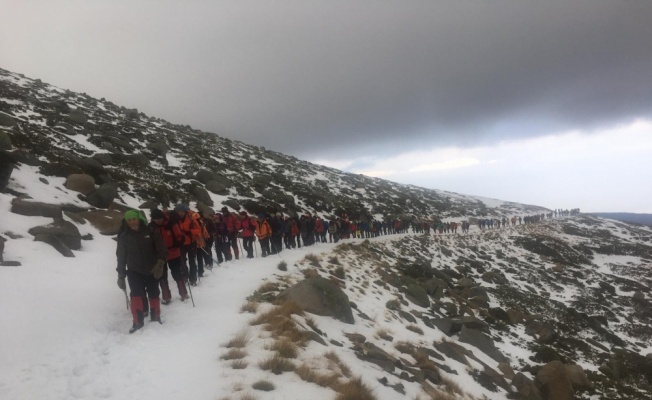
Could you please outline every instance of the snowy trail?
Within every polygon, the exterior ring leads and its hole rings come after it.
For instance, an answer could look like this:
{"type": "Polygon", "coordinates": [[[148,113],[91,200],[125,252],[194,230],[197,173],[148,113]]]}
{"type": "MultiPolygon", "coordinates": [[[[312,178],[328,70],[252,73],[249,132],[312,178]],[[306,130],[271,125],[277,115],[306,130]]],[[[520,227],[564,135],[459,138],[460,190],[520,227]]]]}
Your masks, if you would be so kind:
{"type": "Polygon", "coordinates": [[[233,370],[227,368],[219,359],[224,350],[221,346],[246,325],[252,315],[239,312],[247,297],[268,277],[281,272],[276,267],[282,259],[291,266],[309,253],[320,253],[332,249],[335,244],[319,244],[306,248],[282,251],[282,256],[231,261],[206,273],[199,286],[192,288],[196,307],[189,301],[181,302],[175,286],[171,284],[174,301],[168,306],[162,306],[163,324],[149,323],[140,331],[132,335],[127,334],[132,318],[126,308],[123,292],[117,288],[115,266],[115,242],[110,238],[99,235],[92,227],[85,225],[81,229],[93,234],[95,240],[83,242],[83,250],[75,252],[76,258],[64,259],[54,250],[33,241],[29,235],[17,240],[21,246],[11,257],[22,261],[22,267],[0,269],[0,315],[3,323],[0,332],[0,390],[3,399],[125,399],[137,397],[162,399],[190,397],[196,400],[219,398],[227,386],[223,379],[233,380],[233,370]]]}

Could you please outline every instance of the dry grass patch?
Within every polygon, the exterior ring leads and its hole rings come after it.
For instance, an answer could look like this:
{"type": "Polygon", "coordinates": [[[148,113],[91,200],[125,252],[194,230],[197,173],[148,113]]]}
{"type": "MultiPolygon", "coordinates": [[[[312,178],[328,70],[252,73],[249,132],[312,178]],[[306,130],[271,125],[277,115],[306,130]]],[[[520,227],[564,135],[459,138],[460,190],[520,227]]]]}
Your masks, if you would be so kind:
{"type": "Polygon", "coordinates": [[[344,280],[346,277],[345,271],[343,267],[342,266],[338,266],[333,272],[333,275],[340,279],[344,280]]]}
{"type": "Polygon", "coordinates": [[[252,325],[258,325],[265,324],[264,329],[272,333],[272,337],[284,337],[302,348],[309,340],[309,333],[301,329],[297,323],[292,318],[292,314],[303,315],[303,309],[295,302],[291,301],[287,301],[261,314],[249,323],[252,325]]]}
{"type": "Polygon", "coordinates": [[[329,258],[328,262],[335,265],[340,265],[340,262],[337,256],[332,256],[334,257],[329,258]]]}
{"type": "Polygon", "coordinates": [[[309,262],[309,264],[313,266],[313,267],[320,268],[321,266],[320,264],[321,260],[318,256],[312,253],[308,254],[307,254],[304,259],[309,262]]]}
{"type": "Polygon", "coordinates": [[[423,335],[424,333],[422,329],[419,326],[412,324],[409,325],[405,328],[420,335],[423,335]]]}
{"type": "Polygon", "coordinates": [[[316,268],[309,268],[301,271],[304,276],[305,279],[309,279],[316,278],[320,277],[320,275],[316,268]]]}
{"type": "Polygon", "coordinates": [[[290,361],[277,355],[273,356],[260,362],[259,362],[258,366],[263,370],[270,371],[278,376],[284,372],[290,372],[295,370],[296,366],[290,361]]]}
{"type": "Polygon", "coordinates": [[[423,383],[421,386],[423,391],[424,391],[430,400],[456,400],[460,398],[459,396],[442,391],[433,387],[426,383],[423,383]]]}
{"type": "Polygon", "coordinates": [[[275,389],[275,385],[271,382],[264,380],[260,380],[252,384],[253,389],[263,391],[271,391],[275,389]]]}
{"type": "Polygon", "coordinates": [[[452,395],[464,396],[466,394],[465,393],[462,388],[458,383],[454,381],[449,378],[443,376],[441,377],[442,385],[443,385],[445,389],[447,394],[452,395]]]}
{"type": "Polygon", "coordinates": [[[232,360],[241,359],[247,356],[247,352],[243,350],[240,348],[236,348],[234,347],[220,357],[220,359],[227,360],[232,360]]]}
{"type": "Polygon", "coordinates": [[[376,400],[376,397],[374,396],[370,387],[364,383],[360,377],[356,377],[348,381],[347,383],[339,385],[337,389],[338,394],[335,400],[376,400]]]}
{"type": "Polygon", "coordinates": [[[293,342],[286,338],[275,341],[273,345],[271,346],[270,350],[275,351],[281,357],[291,359],[297,358],[298,354],[298,348],[293,342]]]}
{"type": "Polygon", "coordinates": [[[316,384],[322,387],[327,387],[334,388],[338,386],[339,382],[340,375],[336,373],[329,373],[325,374],[316,372],[312,368],[305,364],[303,364],[298,368],[294,371],[303,381],[316,384]]]}
{"type": "Polygon", "coordinates": [[[239,312],[243,313],[245,312],[254,314],[256,313],[258,309],[259,303],[252,301],[248,301],[248,302],[242,305],[239,312]]]}
{"type": "Polygon", "coordinates": [[[225,344],[224,347],[229,348],[243,348],[247,345],[251,338],[252,333],[250,328],[246,328],[237,333],[235,337],[225,344]]]}
{"type": "Polygon", "coordinates": [[[384,328],[380,328],[375,332],[374,336],[378,339],[381,339],[389,342],[393,341],[393,338],[390,331],[384,328]]]}
{"type": "Polygon", "coordinates": [[[415,353],[416,349],[415,345],[409,342],[403,341],[397,342],[394,346],[398,351],[404,354],[412,355],[415,353]]]}
{"type": "Polygon", "coordinates": [[[329,351],[324,354],[324,357],[329,360],[332,364],[336,365],[343,376],[351,376],[352,372],[349,367],[345,364],[344,363],[334,351],[329,351]]]}
{"type": "Polygon", "coordinates": [[[259,288],[255,290],[253,294],[248,297],[247,296],[247,300],[257,302],[266,302],[270,303],[276,300],[276,296],[280,289],[278,283],[267,282],[262,284],[259,288]]]}
{"type": "Polygon", "coordinates": [[[240,400],[257,400],[257,397],[254,396],[250,394],[243,394],[240,398],[240,400]]]}
{"type": "Polygon", "coordinates": [[[231,368],[237,370],[241,370],[247,368],[248,364],[249,363],[244,360],[240,359],[241,360],[235,360],[230,363],[231,368]]]}

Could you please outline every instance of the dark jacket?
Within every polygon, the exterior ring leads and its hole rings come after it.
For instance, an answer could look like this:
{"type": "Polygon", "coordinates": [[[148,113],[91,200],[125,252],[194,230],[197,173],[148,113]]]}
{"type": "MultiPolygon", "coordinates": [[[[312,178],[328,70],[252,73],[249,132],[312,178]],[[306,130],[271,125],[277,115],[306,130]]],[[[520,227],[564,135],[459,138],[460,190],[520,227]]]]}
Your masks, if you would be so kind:
{"type": "Polygon", "coordinates": [[[135,231],[129,228],[125,229],[118,237],[117,252],[117,270],[120,277],[125,277],[127,274],[126,270],[137,272],[144,275],[152,275],[152,269],[158,260],[167,260],[168,252],[159,231],[155,229],[151,229],[141,221],[139,230],[135,231]]]}

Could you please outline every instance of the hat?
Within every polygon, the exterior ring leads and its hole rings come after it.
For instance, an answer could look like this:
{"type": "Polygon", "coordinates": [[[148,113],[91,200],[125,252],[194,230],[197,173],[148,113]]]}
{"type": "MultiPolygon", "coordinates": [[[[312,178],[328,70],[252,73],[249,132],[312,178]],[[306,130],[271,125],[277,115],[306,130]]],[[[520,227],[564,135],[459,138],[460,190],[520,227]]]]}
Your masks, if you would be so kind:
{"type": "Polygon", "coordinates": [[[226,206],[222,208],[221,211],[221,212],[226,213],[228,213],[229,212],[227,207],[226,206]]]}
{"type": "Polygon", "coordinates": [[[264,218],[264,214],[263,213],[259,213],[258,216],[258,218],[263,219],[264,218]]]}
{"type": "Polygon", "coordinates": [[[126,220],[135,219],[139,219],[140,217],[140,213],[136,210],[133,209],[126,212],[125,211],[124,218],[126,220]]]}
{"type": "Polygon", "coordinates": [[[243,216],[247,216],[247,212],[245,211],[241,211],[239,214],[243,216]]]}
{"type": "Polygon", "coordinates": [[[153,219],[164,219],[165,217],[162,211],[158,209],[152,209],[150,215],[152,220],[153,219]]]}
{"type": "Polygon", "coordinates": [[[175,204],[174,211],[181,211],[185,212],[189,210],[189,208],[186,204],[180,203],[176,205],[175,204]]]}

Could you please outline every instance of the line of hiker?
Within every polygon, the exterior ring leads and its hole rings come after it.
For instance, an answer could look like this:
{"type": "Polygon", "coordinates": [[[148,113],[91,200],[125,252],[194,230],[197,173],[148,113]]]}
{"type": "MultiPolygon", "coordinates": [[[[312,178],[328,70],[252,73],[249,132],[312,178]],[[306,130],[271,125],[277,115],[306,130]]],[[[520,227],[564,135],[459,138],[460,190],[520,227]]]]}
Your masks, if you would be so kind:
{"type": "Polygon", "coordinates": [[[191,287],[196,286],[207,270],[212,270],[215,264],[239,259],[241,255],[250,258],[257,256],[256,238],[259,243],[261,257],[279,253],[284,249],[300,248],[318,243],[335,243],[342,239],[371,237],[407,232],[407,224],[395,219],[390,223],[375,221],[351,221],[345,213],[329,221],[308,212],[298,217],[284,216],[280,213],[249,215],[246,211],[232,212],[225,206],[218,212],[201,212],[192,210],[185,204],[177,204],[173,210],[151,209],[149,224],[143,212],[132,210],[125,213],[123,222],[118,234],[117,257],[118,287],[126,292],[126,279],[129,283],[129,307],[132,313],[133,323],[129,332],[133,333],[144,326],[144,319],[149,315],[151,321],[160,322],[160,305],[169,305],[172,300],[172,292],[168,280],[168,272],[172,277],[182,301],[192,298],[191,287]]]}

